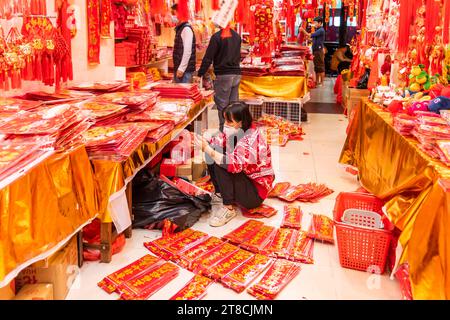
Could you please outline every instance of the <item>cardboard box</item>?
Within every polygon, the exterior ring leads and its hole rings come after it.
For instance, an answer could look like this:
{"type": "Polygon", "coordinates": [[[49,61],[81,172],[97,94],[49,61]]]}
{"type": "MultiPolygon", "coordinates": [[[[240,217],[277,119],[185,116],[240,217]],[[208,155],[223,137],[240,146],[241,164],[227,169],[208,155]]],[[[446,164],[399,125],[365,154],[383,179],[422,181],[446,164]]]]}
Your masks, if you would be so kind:
{"type": "Polygon", "coordinates": [[[27,284],[52,284],[54,297],[55,300],[64,300],[68,293],[72,284],[76,277],[78,268],[78,246],[76,237],[73,237],[66,246],[48,259],[47,266],[43,267],[30,266],[21,272],[16,279],[16,285],[19,290],[27,284]]]}
{"type": "Polygon", "coordinates": [[[43,284],[31,284],[23,286],[15,298],[15,300],[53,300],[54,295],[53,292],[53,285],[51,284],[47,284],[41,283],[43,284]]]}
{"type": "Polygon", "coordinates": [[[176,176],[179,177],[191,177],[192,179],[192,160],[188,159],[186,164],[177,164],[176,167],[176,176]]]}
{"type": "Polygon", "coordinates": [[[202,155],[201,155],[194,157],[192,164],[192,176],[193,180],[191,181],[196,181],[201,178],[203,177],[203,175],[207,168],[207,166],[202,155]]]}
{"type": "Polygon", "coordinates": [[[0,300],[10,300],[14,299],[15,295],[15,282],[14,280],[10,282],[10,284],[4,287],[0,288],[0,300]]]}

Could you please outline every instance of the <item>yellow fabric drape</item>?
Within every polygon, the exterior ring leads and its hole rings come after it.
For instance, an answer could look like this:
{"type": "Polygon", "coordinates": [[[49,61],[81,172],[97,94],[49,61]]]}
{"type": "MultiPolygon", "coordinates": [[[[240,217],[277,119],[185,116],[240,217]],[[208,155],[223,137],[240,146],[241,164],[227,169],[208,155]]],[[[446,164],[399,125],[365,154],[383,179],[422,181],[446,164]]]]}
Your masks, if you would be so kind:
{"type": "Polygon", "coordinates": [[[305,77],[285,76],[264,76],[258,77],[242,76],[240,87],[240,94],[245,95],[262,95],[268,97],[279,97],[289,99],[301,98],[308,92],[307,83],[305,77]]]}
{"type": "Polygon", "coordinates": [[[361,183],[368,190],[386,201],[386,208],[391,221],[402,231],[399,240],[404,250],[400,259],[400,263],[408,262],[410,267],[410,277],[414,299],[450,299],[450,193],[446,192],[439,183],[442,180],[450,179],[450,169],[440,162],[434,160],[419,149],[416,139],[404,137],[395,130],[392,123],[392,116],[381,107],[364,99],[361,109],[356,110],[355,118],[350,125],[348,136],[341,155],[340,162],[358,167],[361,183]]]}
{"type": "Polygon", "coordinates": [[[34,168],[25,175],[0,191],[0,282],[12,271],[25,262],[51,249],[98,213],[97,191],[91,165],[84,146],[74,150],[69,153],[55,154],[34,168]]]}
{"type": "MultiPolygon", "coordinates": [[[[173,131],[155,143],[143,143],[126,161],[120,162],[116,162],[104,160],[92,160],[92,164],[96,180],[99,187],[99,194],[100,212],[99,216],[103,222],[107,223],[112,221],[108,207],[110,196],[125,187],[125,180],[133,175],[137,168],[141,167],[145,162],[162,149],[163,146],[172,140],[173,131]]],[[[177,126],[174,131],[176,131],[186,127],[187,123],[191,122],[194,118],[205,106],[206,101],[204,101],[192,107],[188,114],[188,119],[183,123],[177,126]]]]}

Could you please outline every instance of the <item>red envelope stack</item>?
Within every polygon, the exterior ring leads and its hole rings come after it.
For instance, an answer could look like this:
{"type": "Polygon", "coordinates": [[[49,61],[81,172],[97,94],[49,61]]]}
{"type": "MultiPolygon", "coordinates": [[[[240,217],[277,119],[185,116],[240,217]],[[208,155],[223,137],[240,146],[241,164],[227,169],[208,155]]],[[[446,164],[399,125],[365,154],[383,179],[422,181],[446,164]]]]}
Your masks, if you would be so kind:
{"type": "Polygon", "coordinates": [[[96,93],[108,93],[117,92],[121,90],[127,89],[130,85],[128,82],[120,81],[104,81],[104,82],[82,83],[73,86],[68,89],[72,90],[81,91],[86,91],[96,93]]]}
{"type": "Polygon", "coordinates": [[[194,103],[198,103],[202,101],[203,97],[201,93],[197,84],[186,84],[164,83],[160,83],[153,87],[152,90],[159,93],[161,97],[166,98],[186,99],[190,99],[194,101],[194,103]]]}

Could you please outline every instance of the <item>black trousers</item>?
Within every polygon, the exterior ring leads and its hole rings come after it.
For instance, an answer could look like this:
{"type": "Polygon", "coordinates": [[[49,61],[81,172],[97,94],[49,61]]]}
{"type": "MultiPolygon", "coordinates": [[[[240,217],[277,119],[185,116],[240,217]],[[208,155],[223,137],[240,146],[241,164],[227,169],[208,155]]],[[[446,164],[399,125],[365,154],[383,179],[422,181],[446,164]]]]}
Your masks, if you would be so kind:
{"type": "Polygon", "coordinates": [[[208,170],[211,177],[211,180],[214,185],[216,192],[221,194],[224,205],[236,205],[248,209],[258,208],[262,203],[264,201],[259,197],[257,189],[249,177],[242,172],[237,174],[230,173],[224,168],[214,163],[214,164],[208,166],[208,170]]]}

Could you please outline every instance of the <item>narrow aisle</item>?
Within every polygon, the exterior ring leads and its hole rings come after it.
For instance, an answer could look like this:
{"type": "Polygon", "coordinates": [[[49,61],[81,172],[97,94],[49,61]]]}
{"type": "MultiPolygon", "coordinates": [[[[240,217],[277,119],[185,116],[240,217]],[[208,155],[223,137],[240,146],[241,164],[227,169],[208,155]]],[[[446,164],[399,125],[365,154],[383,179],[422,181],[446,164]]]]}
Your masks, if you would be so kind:
{"type": "MultiPolygon", "coordinates": [[[[306,133],[303,141],[290,141],[286,147],[272,147],[276,182],[289,182],[293,184],[312,182],[324,183],[336,192],[316,203],[299,203],[304,213],[303,228],[309,226],[308,213],[319,213],[332,217],[335,200],[340,191],[355,191],[360,186],[356,178],[345,171],[338,163],[340,152],[346,137],[345,130],[348,122],[343,114],[335,114],[308,113],[308,123],[302,125],[306,133]]],[[[380,276],[358,271],[342,268],[339,263],[337,244],[332,245],[315,241],[314,252],[314,265],[301,264],[302,271],[280,294],[277,299],[295,300],[302,299],[401,299],[401,292],[397,280],[391,280],[387,274],[380,276]]],[[[134,230],[132,239],[128,240],[122,252],[113,256],[111,264],[104,264],[88,262],[84,265],[78,278],[69,294],[68,299],[116,299],[116,295],[109,295],[95,285],[104,277],[150,252],[143,247],[143,243],[160,237],[161,231],[134,230]]],[[[236,218],[223,227],[217,228],[210,227],[208,223],[208,215],[204,215],[192,228],[220,237],[237,228],[248,219],[239,214],[236,218]]],[[[179,276],[150,298],[167,300],[186,284],[194,274],[181,268],[179,276]]],[[[208,295],[203,299],[254,300],[248,293],[237,294],[219,284],[213,284],[208,290],[208,295]]],[[[276,208],[279,212],[275,217],[261,220],[266,224],[276,227],[281,225],[284,203],[276,199],[267,199],[265,203],[276,208]]],[[[212,110],[209,114],[211,126],[217,121],[217,110],[212,110]]],[[[323,89],[323,95],[333,93],[323,89]]],[[[331,97],[325,97],[330,101],[331,97]]]]}

